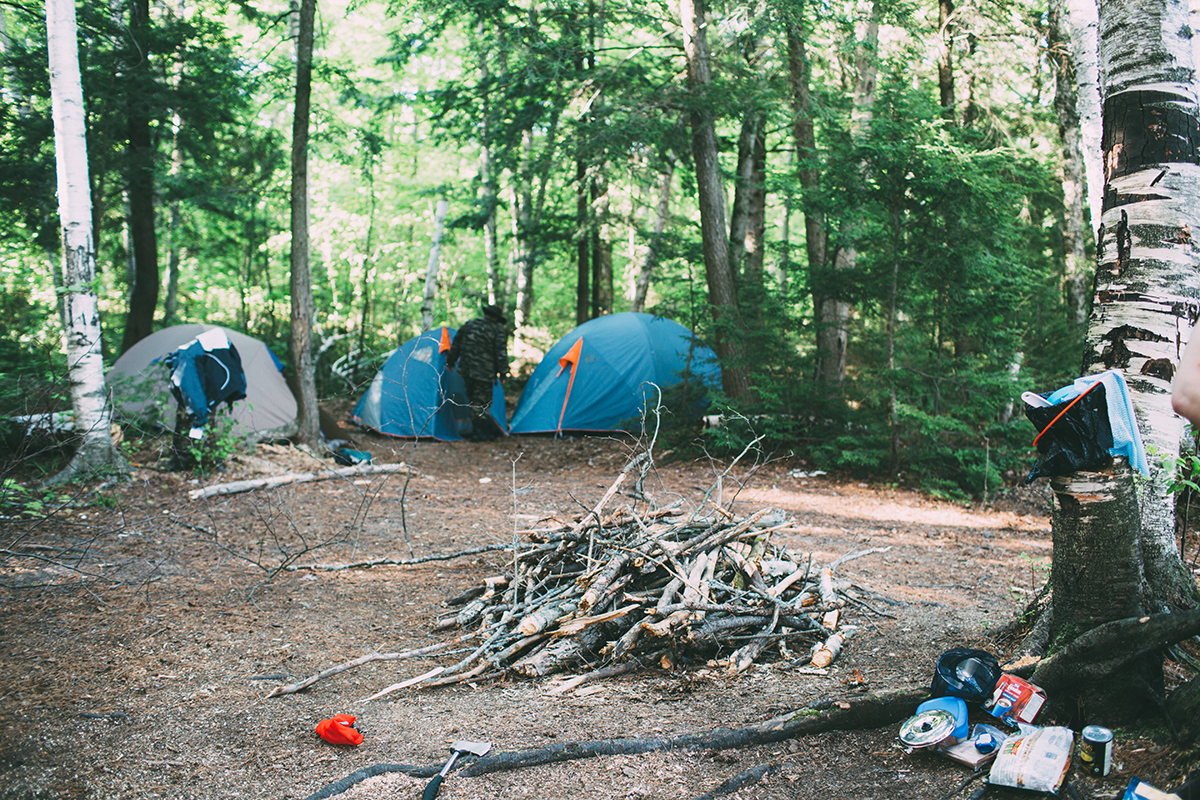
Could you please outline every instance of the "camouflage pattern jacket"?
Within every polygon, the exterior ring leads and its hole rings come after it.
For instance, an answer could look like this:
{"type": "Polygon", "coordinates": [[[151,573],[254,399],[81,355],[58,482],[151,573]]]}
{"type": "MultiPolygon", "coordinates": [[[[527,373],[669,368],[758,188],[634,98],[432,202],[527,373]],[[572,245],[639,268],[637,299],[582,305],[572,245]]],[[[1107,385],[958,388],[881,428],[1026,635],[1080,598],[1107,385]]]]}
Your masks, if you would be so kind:
{"type": "Polygon", "coordinates": [[[508,370],[508,361],[506,345],[507,333],[501,325],[482,317],[468,321],[457,331],[447,358],[447,368],[453,368],[457,363],[459,374],[464,378],[488,380],[506,375],[508,370]]]}

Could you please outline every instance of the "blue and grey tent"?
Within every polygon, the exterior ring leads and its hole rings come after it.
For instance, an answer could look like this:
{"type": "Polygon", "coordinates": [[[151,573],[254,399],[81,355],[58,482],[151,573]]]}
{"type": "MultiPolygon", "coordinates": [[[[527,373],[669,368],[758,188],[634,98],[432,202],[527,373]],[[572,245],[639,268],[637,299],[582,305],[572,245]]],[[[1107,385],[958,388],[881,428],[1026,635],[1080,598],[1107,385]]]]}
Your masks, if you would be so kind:
{"type": "Polygon", "coordinates": [[[557,342],[535,369],[520,398],[511,425],[511,433],[556,433],[564,431],[598,432],[624,430],[635,432],[647,403],[657,403],[658,389],[665,390],[686,379],[714,389],[720,385],[721,371],[714,352],[684,327],[673,321],[644,313],[626,312],[596,318],[580,325],[557,342]]]}
{"type": "Polygon", "coordinates": [[[172,326],[155,332],[136,343],[117,360],[105,377],[112,393],[115,413],[120,421],[159,425],[169,429],[174,425],[175,404],[169,390],[171,372],[165,364],[165,357],[205,332],[220,330],[237,349],[246,378],[245,399],[232,405],[231,415],[236,433],[258,439],[289,436],[295,433],[297,404],[282,373],[282,364],[263,342],[240,332],[217,326],[193,323],[172,326]]]}
{"type": "MultiPolygon", "coordinates": [[[[408,438],[428,437],[444,441],[459,440],[471,421],[463,380],[456,372],[446,369],[446,357],[456,331],[444,326],[423,333],[405,342],[387,359],[354,409],[350,419],[358,424],[385,435],[408,438]]],[[[495,383],[490,414],[504,432],[508,431],[502,386],[495,383]]]]}

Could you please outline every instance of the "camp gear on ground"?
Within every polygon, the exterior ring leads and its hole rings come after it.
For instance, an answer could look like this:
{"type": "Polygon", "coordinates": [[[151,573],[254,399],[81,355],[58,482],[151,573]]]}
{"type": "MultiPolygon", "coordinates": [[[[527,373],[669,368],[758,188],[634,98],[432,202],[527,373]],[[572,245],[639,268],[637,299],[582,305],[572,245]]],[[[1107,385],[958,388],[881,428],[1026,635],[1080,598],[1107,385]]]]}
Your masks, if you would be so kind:
{"type": "Polygon", "coordinates": [[[1045,696],[1040,688],[1017,676],[1005,673],[998,679],[990,700],[984,705],[984,709],[996,717],[1010,723],[1020,722],[1025,723],[1032,723],[1045,702],[1045,696]]]}
{"type": "Polygon", "coordinates": [[[916,749],[935,746],[945,741],[952,736],[957,724],[955,717],[950,711],[943,709],[929,709],[917,713],[903,722],[900,727],[899,738],[909,748],[916,749]]]}
{"type": "Polygon", "coordinates": [[[931,687],[932,695],[958,697],[970,702],[983,703],[991,697],[996,683],[1002,673],[997,658],[987,651],[967,648],[954,648],[942,654],[937,661],[931,687]]]}
{"type": "Polygon", "coordinates": [[[426,787],[422,796],[422,800],[433,800],[437,793],[445,777],[451,770],[459,755],[463,753],[469,753],[481,757],[491,750],[492,745],[487,742],[475,742],[459,740],[451,744],[452,754],[438,775],[434,776],[426,787]]]}
{"type": "MultiPolygon", "coordinates": [[[[653,408],[660,398],[656,386],[665,392],[682,381],[681,373],[689,372],[689,386],[698,391],[689,392],[689,397],[700,397],[705,389],[719,387],[722,375],[715,354],[686,328],[670,320],[643,313],[623,312],[589,320],[560,339],[547,353],[532,374],[520,398],[512,420],[511,433],[536,433],[638,431],[645,408],[653,408]]],[[[701,407],[674,410],[701,414],[701,407]]]]}
{"type": "Polygon", "coordinates": [[[1008,737],[1000,746],[990,771],[988,780],[990,784],[1025,789],[1037,792],[1056,792],[1062,785],[1069,768],[1074,736],[1072,729],[1062,727],[1036,728],[1008,737]]]}
{"type": "MultiPolygon", "coordinates": [[[[407,341],[389,356],[352,412],[351,419],[358,424],[385,435],[409,438],[428,437],[443,441],[456,441],[463,438],[460,428],[467,429],[470,418],[463,378],[446,367],[446,355],[452,345],[455,329],[443,326],[423,333],[407,341]]],[[[499,429],[507,433],[504,394],[498,382],[494,385],[490,414],[499,429]]]]}
{"type": "Polygon", "coordinates": [[[334,744],[357,745],[362,743],[364,737],[355,727],[356,717],[348,714],[338,714],[331,718],[322,720],[316,727],[316,732],[324,741],[334,744]]]}
{"type": "Polygon", "coordinates": [[[939,748],[940,752],[950,758],[973,768],[977,768],[994,758],[1001,743],[1007,739],[1009,734],[993,726],[981,723],[974,726],[968,739],[960,743],[939,748]]]}
{"type": "Polygon", "coordinates": [[[374,456],[369,452],[356,450],[345,447],[342,447],[332,451],[334,462],[342,466],[352,466],[360,464],[370,464],[374,456]]]}
{"type": "Polygon", "coordinates": [[[919,715],[930,710],[940,710],[951,714],[955,724],[945,744],[952,744],[963,741],[968,737],[969,731],[967,708],[965,701],[956,697],[937,697],[921,703],[915,711],[919,715]]]}
{"type": "Polygon", "coordinates": [[[205,324],[182,324],[162,329],[139,341],[120,357],[106,375],[106,381],[113,395],[114,413],[119,421],[173,428],[175,404],[171,398],[168,371],[162,362],[168,354],[207,331],[220,330],[237,350],[246,379],[245,398],[230,409],[235,434],[252,436],[287,435],[289,426],[294,431],[297,408],[295,400],[281,372],[282,365],[262,341],[230,329],[205,324]]]}

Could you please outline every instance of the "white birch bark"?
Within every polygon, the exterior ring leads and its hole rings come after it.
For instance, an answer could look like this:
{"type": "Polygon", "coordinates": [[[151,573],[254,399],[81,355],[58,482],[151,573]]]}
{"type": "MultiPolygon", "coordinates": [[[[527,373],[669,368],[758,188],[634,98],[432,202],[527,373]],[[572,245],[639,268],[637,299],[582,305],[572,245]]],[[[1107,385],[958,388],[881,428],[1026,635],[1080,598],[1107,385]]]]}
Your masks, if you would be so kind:
{"type": "Polygon", "coordinates": [[[1175,0],[1105,0],[1100,9],[1100,65],[1105,103],[1103,148],[1106,180],[1095,293],[1083,361],[1085,373],[1118,368],[1126,378],[1153,473],[1142,496],[1141,540],[1146,577],[1159,600],[1180,601],[1180,591],[1195,596],[1195,586],[1180,559],[1175,538],[1174,496],[1169,492],[1169,460],[1178,454],[1184,427],[1171,408],[1171,381],[1200,308],[1200,259],[1190,229],[1200,197],[1200,167],[1196,163],[1200,111],[1197,101],[1186,3],[1175,0]]]}
{"type": "Polygon", "coordinates": [[[80,438],[78,449],[68,466],[46,483],[58,483],[106,469],[126,470],[126,465],[114,447],[111,436],[111,408],[105,383],[101,345],[101,327],[97,296],[94,289],[95,260],[85,128],[85,114],[78,55],[74,0],[46,0],[48,49],[57,172],[57,186],[63,251],[62,266],[65,313],[64,344],[71,386],[75,430],[80,438]]]}
{"type": "Polygon", "coordinates": [[[439,199],[436,205],[433,234],[425,281],[424,298],[422,308],[422,330],[432,329],[434,301],[437,287],[437,278],[440,266],[440,251],[445,219],[448,208],[448,201],[444,199],[439,199]]]}
{"type": "Polygon", "coordinates": [[[1101,154],[1102,118],[1100,96],[1099,57],[1099,27],[1097,0],[1064,0],[1064,8],[1071,45],[1076,82],[1076,108],[1080,123],[1079,127],[1085,172],[1086,198],[1089,209],[1094,241],[1101,223],[1104,178],[1101,154]]]}

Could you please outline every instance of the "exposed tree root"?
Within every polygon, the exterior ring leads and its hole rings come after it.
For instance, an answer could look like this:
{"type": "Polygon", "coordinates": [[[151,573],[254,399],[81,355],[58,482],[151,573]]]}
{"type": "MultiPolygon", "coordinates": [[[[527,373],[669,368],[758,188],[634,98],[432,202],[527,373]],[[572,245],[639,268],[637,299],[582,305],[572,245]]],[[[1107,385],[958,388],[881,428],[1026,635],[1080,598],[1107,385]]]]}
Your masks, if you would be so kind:
{"type": "Polygon", "coordinates": [[[1200,609],[1188,611],[1112,621],[1099,626],[1080,636],[1054,655],[1041,661],[1029,681],[1051,693],[1061,687],[1077,687],[1098,681],[1137,659],[1200,633],[1200,609]]]}
{"type": "Polygon", "coordinates": [[[713,790],[700,796],[695,800],[714,800],[718,797],[730,794],[740,789],[758,782],[775,768],[775,764],[763,764],[758,766],[748,769],[729,779],[713,790]]]}
{"type": "MultiPolygon", "coordinates": [[[[780,716],[739,728],[720,728],[670,737],[628,738],[556,743],[547,747],[516,751],[495,751],[465,767],[461,775],[470,777],[508,770],[607,755],[629,755],[677,749],[731,749],[776,742],[799,736],[829,731],[878,728],[895,723],[912,715],[918,705],[930,696],[927,688],[894,690],[882,693],[823,700],[780,716]]],[[[436,774],[440,766],[421,767],[379,764],[362,769],[308,797],[307,800],[321,800],[343,792],[362,780],[390,772],[402,772],[414,777],[428,777],[436,774]]],[[[762,777],[766,770],[756,775],[760,767],[737,776],[723,786],[739,779],[743,781],[725,791],[720,788],[706,798],[729,792],[762,777]]]]}

